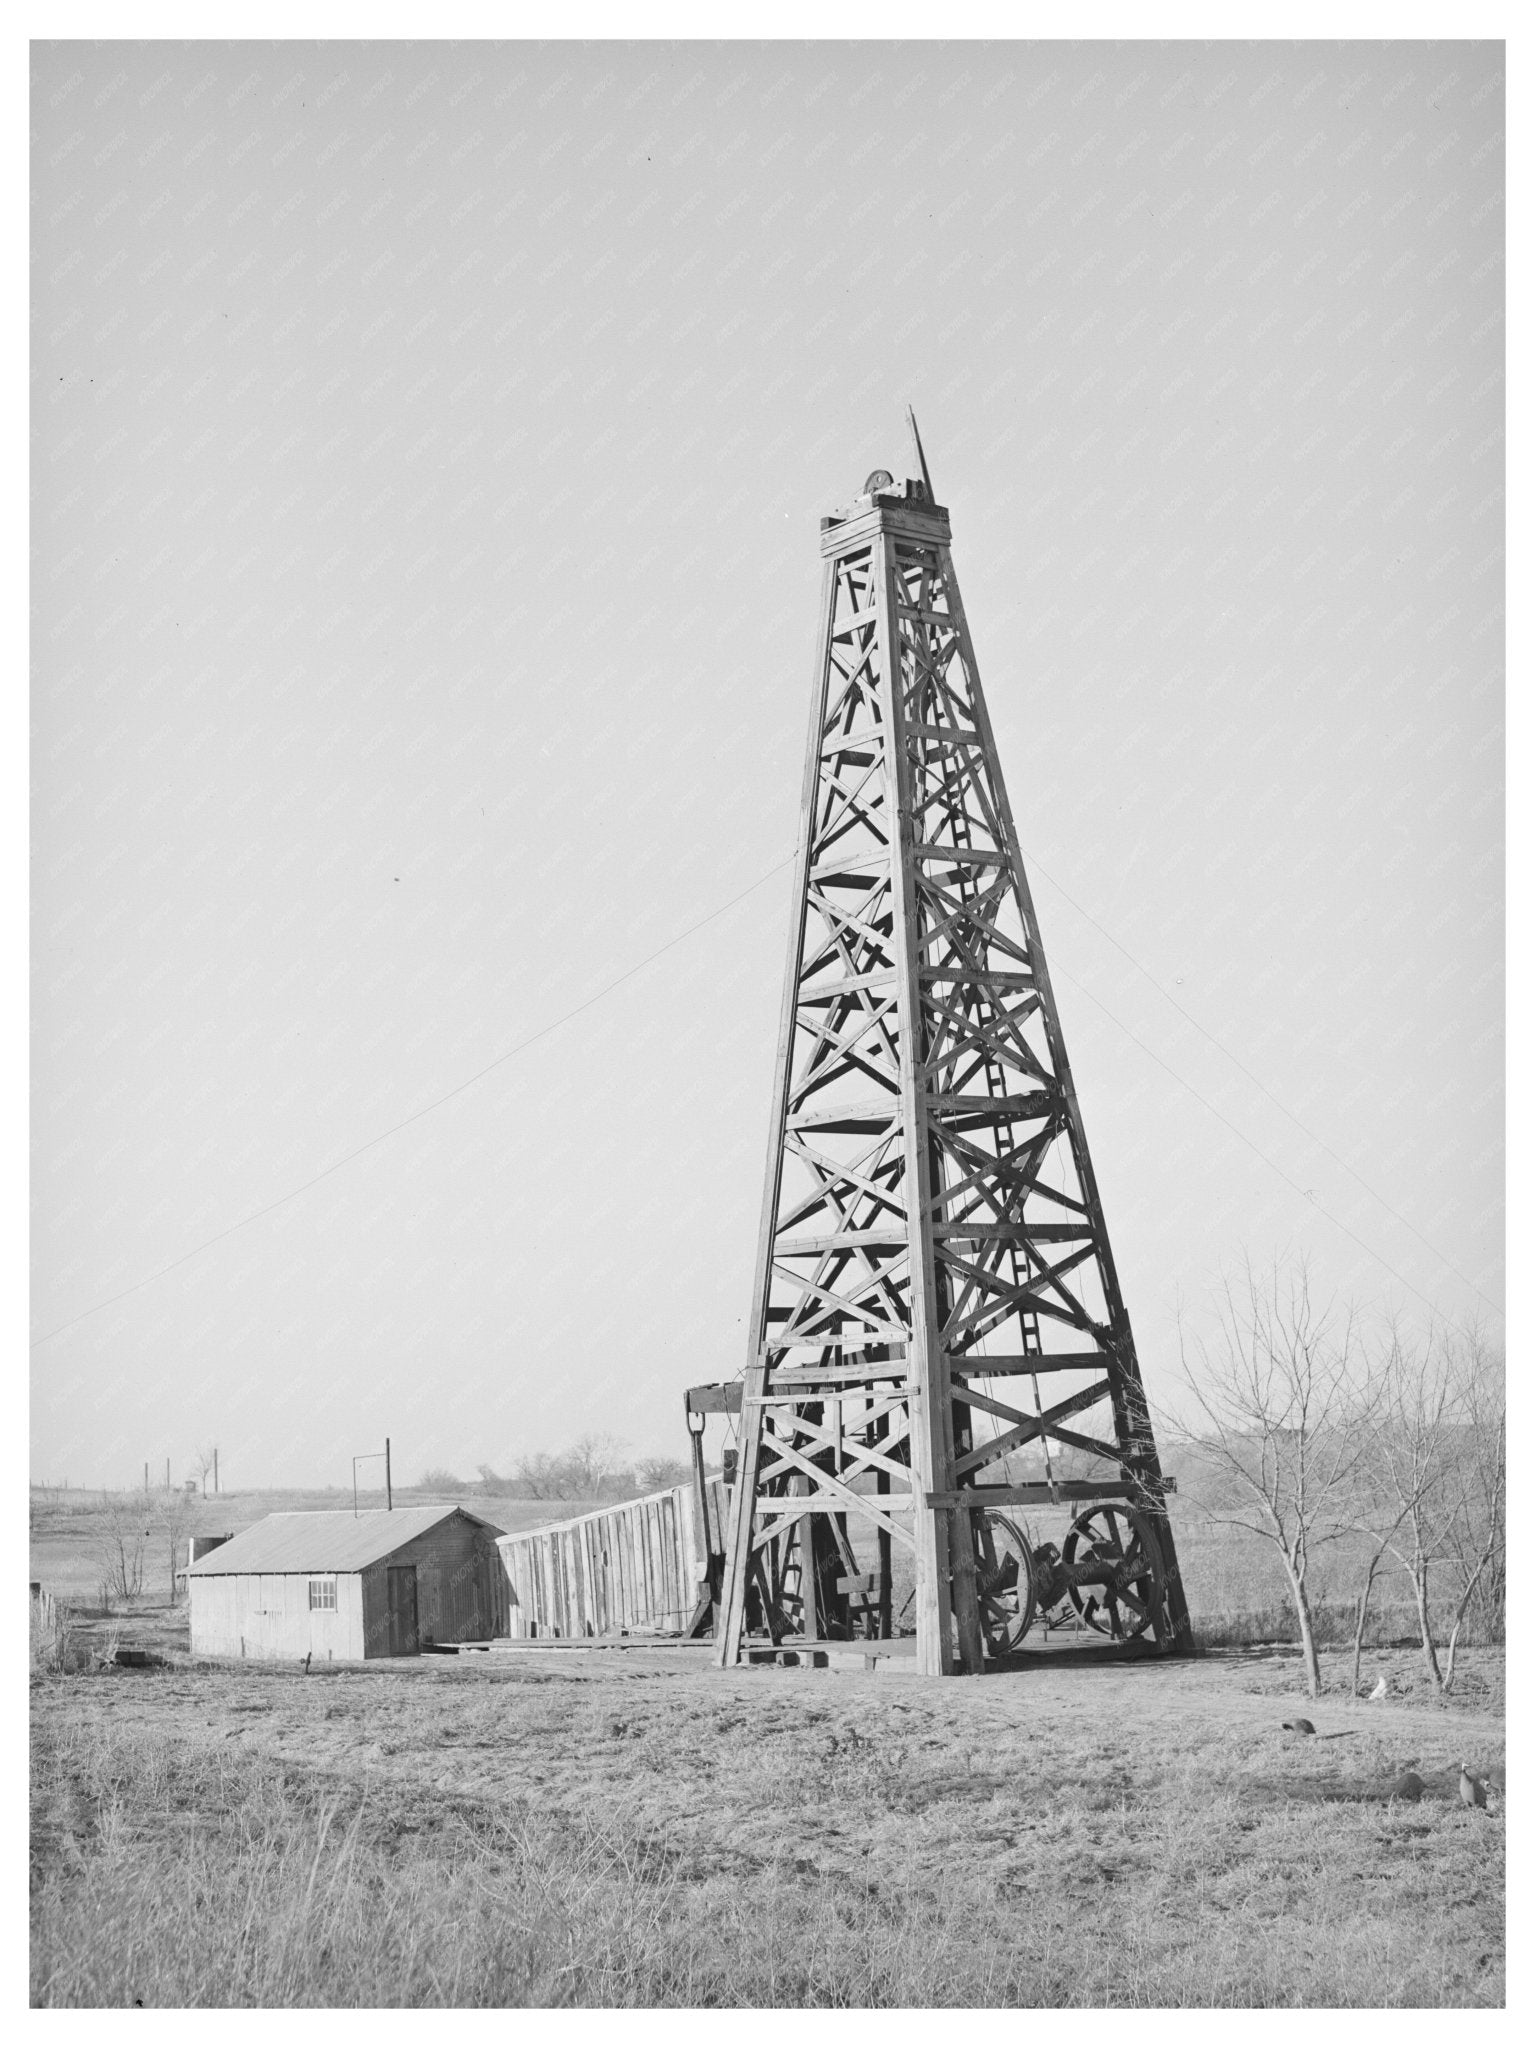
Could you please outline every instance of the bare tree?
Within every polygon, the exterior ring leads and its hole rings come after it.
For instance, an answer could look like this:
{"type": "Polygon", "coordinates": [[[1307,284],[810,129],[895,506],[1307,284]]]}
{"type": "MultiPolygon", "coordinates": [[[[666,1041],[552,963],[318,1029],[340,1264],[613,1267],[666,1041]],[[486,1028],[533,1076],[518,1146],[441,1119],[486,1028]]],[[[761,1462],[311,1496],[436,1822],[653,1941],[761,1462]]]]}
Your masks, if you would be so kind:
{"type": "Polygon", "coordinates": [[[201,1486],[202,1495],[206,1497],[208,1476],[213,1470],[218,1453],[217,1446],[210,1441],[197,1447],[194,1457],[194,1464],[201,1486]]]}
{"type": "Polygon", "coordinates": [[[1362,1650],[1370,1601],[1376,1579],[1382,1571],[1400,1520],[1400,1516],[1387,1526],[1384,1533],[1378,1533],[1367,1508],[1358,1530],[1371,1544],[1355,1603],[1355,1621],[1352,1654],[1351,1690],[1357,1695],[1361,1689],[1362,1650]]]}
{"type": "Polygon", "coordinates": [[[599,1498],[614,1487],[615,1482],[632,1481],[632,1475],[622,1468],[623,1441],[605,1433],[588,1433],[579,1438],[563,1458],[572,1497],[599,1498]]]}
{"type": "Polygon", "coordinates": [[[1467,1612],[1480,1587],[1495,1579],[1503,1557],[1506,1481],[1502,1361],[1475,1330],[1458,1333],[1434,1327],[1421,1342],[1404,1341],[1394,1330],[1385,1363],[1386,1394],[1374,1451],[1383,1503],[1375,1527],[1384,1531],[1386,1514],[1393,1518],[1385,1539],[1411,1584],[1424,1663],[1434,1685],[1447,1692],[1453,1683],[1454,1653],[1467,1612]],[[1447,1573],[1457,1598],[1441,1666],[1432,1594],[1435,1574],[1447,1573]]]}
{"type": "Polygon", "coordinates": [[[1501,1615],[1506,1575],[1506,1396],[1503,1358],[1475,1330],[1465,1337],[1457,1377],[1457,1402],[1464,1429],[1456,1516],[1450,1525],[1448,1545],[1452,1567],[1459,1581],[1459,1596],[1447,1644],[1444,1681],[1445,1693],[1453,1688],[1457,1647],[1467,1613],[1478,1591],[1490,1588],[1492,1608],[1501,1615]]]}
{"type": "Polygon", "coordinates": [[[1392,1544],[1402,1523],[1402,1509],[1386,1483],[1384,1464],[1377,1451],[1378,1426],[1369,1436],[1358,1479],[1355,1532],[1367,1545],[1363,1572],[1353,1607],[1353,1676],[1348,1684],[1356,1695],[1359,1690],[1359,1668],[1365,1652],[1365,1625],[1369,1619],[1369,1600],[1375,1588],[1375,1579],[1391,1569],[1387,1558],[1392,1555],[1392,1544]]]}
{"type": "Polygon", "coordinates": [[[692,1477],[691,1468],[686,1462],[673,1457],[657,1455],[640,1460],[636,1469],[636,1480],[642,1492],[655,1492],[685,1484],[692,1477]]]}
{"type": "Polygon", "coordinates": [[[1355,1603],[1351,1690],[1360,1692],[1362,1651],[1370,1603],[1377,1578],[1402,1567],[1402,1532],[1411,1515],[1411,1490],[1402,1487],[1404,1433],[1396,1424],[1416,1355],[1395,1318],[1387,1326],[1384,1342],[1375,1359],[1373,1377],[1380,1393],[1357,1479],[1357,1515],[1355,1534],[1366,1547],[1355,1603]]]}
{"type": "Polygon", "coordinates": [[[1431,1331],[1421,1344],[1412,1344],[1394,1330],[1386,1360],[1386,1391],[1376,1442],[1376,1458],[1385,1505],[1395,1509],[1389,1546],[1411,1583],[1424,1662],[1436,1686],[1443,1686],[1430,1609],[1430,1573],[1448,1532],[1447,1523],[1453,1512],[1451,1477],[1456,1455],[1450,1354],[1441,1331],[1431,1331]]]}
{"type": "Polygon", "coordinates": [[[558,1498],[559,1477],[555,1460],[547,1453],[536,1453],[519,1458],[515,1471],[515,1483],[518,1493],[524,1497],[536,1500],[558,1498]]]}
{"type": "Polygon", "coordinates": [[[176,1577],[178,1566],[184,1555],[187,1538],[191,1533],[195,1512],[193,1499],[182,1490],[171,1494],[160,1493],[150,1499],[147,1509],[146,1545],[166,1564],[168,1572],[169,1600],[173,1605],[176,1597],[176,1577]]]}
{"type": "Polygon", "coordinates": [[[1216,1526],[1244,1529],[1271,1544],[1282,1563],[1299,1630],[1308,1688],[1313,1697],[1323,1689],[1307,1578],[1317,1551],[1357,1528],[1357,1494],[1369,1447],[1369,1428],[1379,1401],[1379,1387],[1348,1310],[1315,1309],[1304,1264],[1287,1277],[1276,1268],[1260,1281],[1249,1266],[1240,1289],[1225,1285],[1218,1333],[1213,1341],[1180,1342],[1181,1378],[1191,1405],[1177,1426],[1197,1443],[1212,1471],[1210,1489],[1200,1511],[1216,1526]]]}
{"type": "Polygon", "coordinates": [[[136,1599],[142,1591],[145,1553],[150,1534],[149,1511],[143,1494],[135,1492],[124,1494],[104,1493],[92,1517],[90,1550],[105,1601],[136,1599]]]}
{"type": "Polygon", "coordinates": [[[618,1496],[635,1491],[634,1474],[621,1465],[622,1441],[606,1434],[587,1434],[558,1456],[543,1452],[528,1455],[519,1460],[515,1474],[519,1492],[532,1499],[589,1500],[618,1496]]]}

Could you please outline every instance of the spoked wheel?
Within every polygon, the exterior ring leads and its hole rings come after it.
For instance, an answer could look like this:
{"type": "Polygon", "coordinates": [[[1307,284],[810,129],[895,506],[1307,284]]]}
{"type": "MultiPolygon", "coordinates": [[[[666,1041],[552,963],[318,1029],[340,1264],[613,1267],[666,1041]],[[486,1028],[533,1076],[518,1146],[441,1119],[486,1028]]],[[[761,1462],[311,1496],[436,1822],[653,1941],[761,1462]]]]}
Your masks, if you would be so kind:
{"type": "Polygon", "coordinates": [[[1032,1551],[1023,1530],[1012,1520],[992,1511],[975,1516],[977,1589],[982,1633],[988,1653],[994,1658],[1006,1656],[1019,1647],[1034,1617],[1035,1607],[1032,1551]]]}
{"type": "Polygon", "coordinates": [[[1164,1576],[1160,1550],[1149,1523],[1137,1510],[1117,1504],[1098,1504],[1086,1511],[1073,1522],[1063,1546],[1063,1561],[1067,1569],[1069,1598],[1084,1623],[1095,1631],[1118,1640],[1133,1640],[1152,1628],[1163,1600],[1164,1576]]]}

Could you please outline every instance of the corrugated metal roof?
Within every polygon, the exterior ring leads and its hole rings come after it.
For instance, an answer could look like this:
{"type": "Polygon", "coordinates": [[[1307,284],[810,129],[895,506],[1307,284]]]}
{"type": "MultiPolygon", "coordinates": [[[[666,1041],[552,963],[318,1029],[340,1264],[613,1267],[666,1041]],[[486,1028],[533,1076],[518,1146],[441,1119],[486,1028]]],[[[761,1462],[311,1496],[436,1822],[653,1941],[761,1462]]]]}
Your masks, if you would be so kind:
{"type": "Polygon", "coordinates": [[[253,1573],[351,1572],[373,1565],[455,1515],[463,1515],[495,1537],[503,1532],[457,1506],[443,1505],[387,1511],[288,1511],[273,1513],[190,1565],[189,1575],[205,1576],[253,1573]]]}

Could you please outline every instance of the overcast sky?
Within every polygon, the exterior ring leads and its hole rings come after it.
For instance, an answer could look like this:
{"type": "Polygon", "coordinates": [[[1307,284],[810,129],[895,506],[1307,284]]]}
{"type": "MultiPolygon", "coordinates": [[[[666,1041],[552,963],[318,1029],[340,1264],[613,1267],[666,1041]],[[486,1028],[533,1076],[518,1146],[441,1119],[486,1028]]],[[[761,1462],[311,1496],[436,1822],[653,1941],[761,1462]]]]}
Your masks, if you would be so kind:
{"type": "Polygon", "coordinates": [[[507,1462],[598,1428],[642,1450],[682,1451],[681,1389],[740,1370],[749,1307],[819,578],[816,522],[880,466],[907,473],[902,406],[917,406],[1026,852],[1122,1281],[1153,1394],[1232,1263],[1309,1254],[1321,1285],[1372,1309],[1496,1318],[1502,1299],[1503,76],[1500,45],[34,45],[33,58],[34,1476],[117,1483],[216,1438],[227,1483],[348,1481],[351,1454],[393,1438],[397,1472],[507,1462]],[[226,1233],[542,1031],[533,1045],[270,1214],[226,1233]]]}

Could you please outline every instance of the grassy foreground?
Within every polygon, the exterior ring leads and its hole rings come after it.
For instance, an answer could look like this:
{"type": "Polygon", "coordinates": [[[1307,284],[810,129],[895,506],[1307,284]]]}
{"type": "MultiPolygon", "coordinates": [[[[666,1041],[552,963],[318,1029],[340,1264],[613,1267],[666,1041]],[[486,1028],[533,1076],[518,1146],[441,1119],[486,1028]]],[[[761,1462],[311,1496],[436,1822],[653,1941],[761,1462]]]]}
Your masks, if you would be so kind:
{"type": "Polygon", "coordinates": [[[1503,2000],[1503,1816],[1461,1808],[1453,1784],[1463,1751],[1502,1784],[1502,1722],[1488,1701],[1452,1711],[1415,1700],[1311,1705],[1320,1736],[1300,1743],[1278,1725],[1296,1707],[1294,1667],[1256,1660],[1025,1674],[970,1682],[765,1671],[726,1674],[614,1656],[353,1668],[306,1679],[296,1671],[184,1669],[39,1679],[34,1686],[33,2003],[95,2006],[945,2006],[1470,2006],[1503,2000]],[[1419,1806],[1386,1803],[1385,1783],[1411,1762],[1429,1786],[1419,1806]]]}

